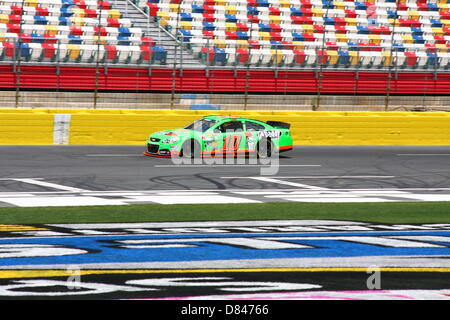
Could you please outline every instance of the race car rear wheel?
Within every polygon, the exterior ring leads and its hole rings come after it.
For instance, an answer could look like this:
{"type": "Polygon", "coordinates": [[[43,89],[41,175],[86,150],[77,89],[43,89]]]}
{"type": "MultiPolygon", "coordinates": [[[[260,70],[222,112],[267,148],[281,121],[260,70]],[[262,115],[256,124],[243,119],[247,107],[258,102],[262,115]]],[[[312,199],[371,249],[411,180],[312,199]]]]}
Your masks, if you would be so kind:
{"type": "Polygon", "coordinates": [[[272,156],[273,150],[273,144],[271,140],[269,139],[264,138],[260,140],[257,145],[257,157],[260,158],[269,158],[272,156]]]}
{"type": "Polygon", "coordinates": [[[188,158],[200,157],[201,149],[200,144],[195,140],[194,139],[190,139],[190,140],[185,141],[182,146],[181,153],[182,156],[188,158]]]}

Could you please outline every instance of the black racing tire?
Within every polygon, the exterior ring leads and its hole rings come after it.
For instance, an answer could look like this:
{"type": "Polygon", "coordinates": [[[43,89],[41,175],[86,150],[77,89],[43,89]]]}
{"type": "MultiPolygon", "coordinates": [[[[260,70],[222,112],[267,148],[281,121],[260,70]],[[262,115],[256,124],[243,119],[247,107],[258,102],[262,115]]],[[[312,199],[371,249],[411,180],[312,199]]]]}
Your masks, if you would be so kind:
{"type": "Polygon", "coordinates": [[[193,139],[189,139],[184,142],[181,149],[181,156],[187,158],[195,158],[200,157],[201,151],[201,147],[199,143],[197,141],[193,139]]]}
{"type": "Polygon", "coordinates": [[[271,158],[274,151],[274,146],[271,140],[269,139],[263,138],[258,142],[257,147],[257,157],[260,158],[264,159],[267,158],[271,158]]]}

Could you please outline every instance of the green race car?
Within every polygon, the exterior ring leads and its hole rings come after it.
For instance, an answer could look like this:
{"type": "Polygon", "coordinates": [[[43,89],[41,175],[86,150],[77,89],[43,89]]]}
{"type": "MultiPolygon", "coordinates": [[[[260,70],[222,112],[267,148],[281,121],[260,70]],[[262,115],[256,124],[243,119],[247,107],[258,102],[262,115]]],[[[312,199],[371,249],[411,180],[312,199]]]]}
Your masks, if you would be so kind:
{"type": "Polygon", "coordinates": [[[204,156],[218,156],[222,155],[226,156],[230,155],[255,156],[262,158],[266,158],[271,157],[274,152],[279,152],[292,150],[293,141],[290,131],[290,124],[278,121],[269,121],[265,122],[241,117],[221,116],[207,116],[196,121],[181,129],[168,130],[156,132],[151,134],[146,142],[146,150],[143,155],[162,157],[178,156],[190,158],[204,156]]]}

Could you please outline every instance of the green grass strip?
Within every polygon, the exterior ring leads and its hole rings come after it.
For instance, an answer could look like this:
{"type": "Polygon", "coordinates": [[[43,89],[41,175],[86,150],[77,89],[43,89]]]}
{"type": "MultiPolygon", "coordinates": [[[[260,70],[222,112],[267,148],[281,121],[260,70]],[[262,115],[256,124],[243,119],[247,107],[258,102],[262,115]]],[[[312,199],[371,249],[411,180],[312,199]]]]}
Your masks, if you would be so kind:
{"type": "Polygon", "coordinates": [[[387,223],[450,223],[450,202],[413,202],[369,203],[309,203],[274,202],[270,203],[246,204],[193,204],[171,205],[150,204],[140,205],[108,206],[54,207],[36,207],[32,208],[10,207],[0,207],[0,224],[30,224],[53,223],[86,223],[109,222],[151,222],[174,221],[207,221],[230,220],[258,220],[289,219],[325,219],[361,221],[387,223]]]}

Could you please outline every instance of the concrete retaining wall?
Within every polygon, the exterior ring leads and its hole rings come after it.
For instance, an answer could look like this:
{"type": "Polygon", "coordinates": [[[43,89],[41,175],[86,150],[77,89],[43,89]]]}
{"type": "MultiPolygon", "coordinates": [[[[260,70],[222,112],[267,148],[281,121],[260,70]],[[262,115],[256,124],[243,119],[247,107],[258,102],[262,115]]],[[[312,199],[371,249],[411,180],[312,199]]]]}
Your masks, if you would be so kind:
{"type": "Polygon", "coordinates": [[[292,126],[292,133],[295,145],[450,145],[450,113],[378,112],[322,112],[300,111],[216,111],[104,109],[100,110],[77,109],[0,109],[0,144],[117,144],[142,145],[150,133],[161,130],[182,127],[203,116],[210,114],[241,116],[265,121],[274,120],[289,122],[292,126]]]}

